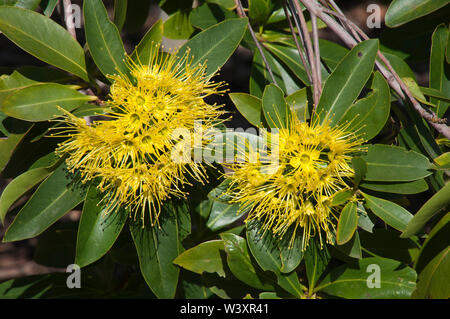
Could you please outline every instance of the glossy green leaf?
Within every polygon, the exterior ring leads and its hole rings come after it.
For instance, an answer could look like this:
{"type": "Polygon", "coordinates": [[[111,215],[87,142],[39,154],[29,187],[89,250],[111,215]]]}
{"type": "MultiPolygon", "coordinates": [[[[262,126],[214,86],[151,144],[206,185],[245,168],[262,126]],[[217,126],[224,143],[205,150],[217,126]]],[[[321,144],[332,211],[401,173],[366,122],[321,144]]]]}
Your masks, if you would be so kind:
{"type": "Polygon", "coordinates": [[[235,277],[252,287],[264,290],[272,290],[273,286],[270,283],[269,278],[264,278],[263,273],[258,273],[258,271],[253,264],[248,251],[246,240],[239,236],[229,233],[221,235],[227,255],[227,263],[231,271],[235,277]]]}
{"type": "Polygon", "coordinates": [[[119,31],[122,30],[123,26],[125,22],[127,11],[128,0],[114,0],[114,23],[119,31]]]}
{"type": "Polygon", "coordinates": [[[427,182],[423,179],[418,180],[409,182],[364,182],[359,185],[361,188],[381,192],[400,194],[415,194],[423,192],[428,190],[428,186],[427,182]]]}
{"type": "Polygon", "coordinates": [[[449,102],[450,102],[450,93],[446,92],[444,92],[431,88],[424,87],[420,86],[420,89],[424,95],[434,98],[440,101],[449,102]]]}
{"type": "Polygon", "coordinates": [[[262,101],[258,98],[249,94],[243,93],[230,93],[229,96],[239,112],[241,114],[247,119],[249,123],[257,127],[263,127],[262,101]]]}
{"type": "Polygon", "coordinates": [[[434,107],[437,106],[432,103],[428,102],[420,89],[419,85],[417,83],[413,78],[405,77],[406,78],[402,78],[402,80],[408,88],[412,94],[415,99],[421,103],[424,104],[434,107]]]}
{"type": "Polygon", "coordinates": [[[439,166],[447,168],[450,166],[450,152],[447,152],[439,156],[434,159],[434,162],[438,164],[439,166]]]}
{"type": "Polygon", "coordinates": [[[362,158],[358,157],[353,157],[352,160],[352,165],[355,173],[354,176],[354,183],[355,187],[358,187],[361,181],[364,177],[366,173],[367,169],[367,167],[366,163],[362,158]]]}
{"type": "Polygon", "coordinates": [[[9,95],[19,90],[29,86],[37,84],[38,82],[33,80],[26,77],[16,70],[10,76],[4,75],[0,77],[0,107],[1,107],[3,100],[9,95]]]}
{"type": "Polygon", "coordinates": [[[0,110],[4,113],[12,117],[32,122],[36,122],[48,120],[57,116],[64,114],[58,107],[70,111],[84,103],[96,99],[96,97],[83,94],[67,86],[54,83],[48,83],[46,84],[39,84],[26,87],[10,95],[4,100],[0,110]]]}
{"type": "Polygon", "coordinates": [[[178,282],[180,268],[173,264],[175,258],[183,252],[182,240],[190,233],[190,221],[187,204],[175,206],[174,204],[169,203],[161,207],[162,211],[158,221],[159,227],[156,225],[152,226],[149,222],[143,227],[141,219],[136,221],[129,226],[139,259],[139,263],[142,274],[147,284],[154,294],[159,298],[173,298],[175,294],[178,282]]]}
{"type": "Polygon", "coordinates": [[[358,44],[348,53],[344,57],[336,68],[326,81],[324,85],[322,94],[317,107],[317,113],[320,116],[321,122],[329,120],[332,125],[337,124],[345,112],[357,98],[372,72],[378,48],[378,40],[368,40],[358,44]]]}
{"type": "Polygon", "coordinates": [[[358,136],[362,136],[365,140],[369,140],[376,136],[382,129],[385,125],[390,113],[390,89],[388,84],[382,75],[378,72],[376,72],[371,86],[372,92],[364,98],[359,100],[348,108],[344,113],[339,121],[340,125],[349,122],[350,124],[347,130],[357,132],[358,136]]]}
{"type": "Polygon", "coordinates": [[[349,202],[344,208],[341,213],[339,218],[336,235],[336,240],[338,245],[342,245],[349,241],[353,236],[356,230],[358,223],[357,206],[354,202],[349,202]]]}
{"type": "Polygon", "coordinates": [[[408,224],[401,236],[403,238],[407,238],[412,236],[418,233],[434,215],[444,208],[450,204],[450,183],[447,183],[442,189],[431,197],[419,210],[414,216],[408,224]]]}
{"type": "Polygon", "coordinates": [[[263,25],[267,20],[272,13],[272,12],[274,5],[272,1],[268,0],[250,0],[249,3],[249,15],[251,22],[257,25],[263,25]]]}
{"type": "Polygon", "coordinates": [[[220,276],[225,277],[225,274],[222,255],[224,252],[224,242],[221,240],[214,240],[210,241],[207,241],[187,250],[178,256],[174,261],[175,264],[180,266],[195,273],[202,274],[203,272],[216,273],[220,276]]]}
{"type": "Polygon", "coordinates": [[[85,80],[88,80],[85,61],[84,52],[78,42],[61,26],[49,18],[33,11],[14,7],[0,7],[0,31],[21,48],[41,60],[78,76],[85,80]]]}
{"type": "Polygon", "coordinates": [[[247,25],[247,19],[229,19],[207,29],[196,35],[192,38],[180,48],[177,54],[179,56],[183,56],[189,47],[190,51],[189,55],[193,57],[192,61],[192,65],[203,63],[207,64],[206,75],[212,75],[228,60],[239,44],[244,35],[247,25]]]}
{"type": "Polygon", "coordinates": [[[188,39],[194,31],[194,29],[191,25],[189,20],[190,10],[179,10],[169,17],[164,23],[164,36],[170,39],[188,39]]]}
{"type": "Polygon", "coordinates": [[[91,185],[87,193],[79,225],[78,232],[76,250],[76,256],[75,263],[82,267],[89,265],[99,259],[110,250],[120,233],[128,216],[127,212],[123,209],[119,209],[108,214],[105,210],[99,203],[102,198],[100,192],[96,189],[95,185],[91,185]]]}
{"type": "Polygon", "coordinates": [[[86,39],[90,52],[95,63],[102,73],[106,76],[120,73],[126,75],[128,74],[128,69],[125,63],[125,51],[118,29],[109,19],[105,6],[101,0],[92,0],[90,1],[85,1],[83,5],[83,12],[85,24],[85,29],[86,39]]]}
{"type": "Polygon", "coordinates": [[[40,6],[42,9],[44,14],[49,17],[53,14],[54,10],[55,9],[58,2],[58,0],[43,0],[41,1],[40,2],[40,6]]]}
{"type": "Polygon", "coordinates": [[[376,220],[376,216],[370,215],[369,214],[365,209],[362,203],[358,201],[357,205],[358,221],[358,227],[370,233],[373,233],[373,229],[375,225],[376,220]]]}
{"type": "Polygon", "coordinates": [[[260,226],[255,222],[247,223],[247,240],[250,250],[261,268],[264,270],[268,270],[277,273],[281,272],[285,273],[289,273],[299,265],[303,257],[303,254],[301,250],[301,236],[297,235],[292,247],[289,250],[289,240],[292,238],[284,238],[280,242],[280,239],[275,237],[268,231],[264,232],[260,230],[260,226]]]}
{"type": "MultiPolygon", "coordinates": [[[[276,44],[272,44],[268,43],[266,46],[274,56],[275,56],[289,68],[295,76],[299,79],[306,85],[311,85],[304,67],[300,62],[299,55],[297,49],[292,47],[276,44]]],[[[323,69],[322,75],[324,79],[328,76],[328,73],[323,69]]]]}
{"type": "Polygon", "coordinates": [[[361,244],[358,231],[355,231],[354,235],[351,238],[351,239],[342,245],[333,246],[341,253],[342,253],[347,257],[359,259],[363,258],[362,257],[362,251],[361,244]]]}
{"type": "Polygon", "coordinates": [[[450,270],[450,247],[447,247],[431,260],[419,275],[417,289],[414,293],[413,297],[423,299],[446,299],[450,298],[450,283],[448,273],[449,268],[450,270]]]}
{"type": "Polygon", "coordinates": [[[262,103],[262,108],[265,119],[270,128],[286,128],[290,126],[291,122],[291,118],[292,114],[286,102],[283,91],[277,86],[273,84],[269,84],[265,89],[263,94],[262,103]]]}
{"type": "Polygon", "coordinates": [[[334,42],[319,38],[319,46],[321,58],[331,70],[334,70],[339,63],[349,51],[347,48],[334,42]]]}
{"type": "MultiPolygon", "coordinates": [[[[287,94],[292,94],[302,88],[302,83],[294,73],[267,50],[263,48],[263,52],[273,73],[273,74],[278,86],[287,94]]],[[[249,84],[250,94],[258,97],[262,97],[265,88],[267,84],[271,84],[272,80],[258,50],[254,53],[249,84]]]]}
{"type": "Polygon", "coordinates": [[[328,273],[316,288],[315,291],[325,292],[330,295],[340,297],[354,299],[394,299],[409,298],[415,288],[416,274],[414,270],[408,267],[404,267],[400,262],[394,260],[376,257],[360,259],[357,268],[345,265],[335,268],[328,273]],[[373,275],[377,268],[380,272],[380,288],[369,288],[368,283],[374,284],[369,276],[373,275]]]}
{"type": "Polygon", "coordinates": [[[448,236],[450,229],[450,213],[447,213],[432,229],[423,245],[418,258],[415,264],[415,268],[419,273],[419,283],[414,297],[419,298],[441,298],[445,299],[449,298],[450,294],[448,273],[449,265],[449,245],[448,236]]]}
{"type": "Polygon", "coordinates": [[[204,4],[192,10],[190,17],[190,21],[192,25],[198,28],[203,30],[225,20],[239,17],[233,12],[228,10],[220,5],[212,3],[204,3],[204,4]]]}
{"type": "Polygon", "coordinates": [[[162,20],[158,20],[147,32],[144,36],[131,55],[131,58],[135,61],[143,65],[148,65],[150,62],[150,58],[152,53],[156,48],[157,45],[162,42],[163,30],[163,24],[162,20]]]}
{"type": "Polygon", "coordinates": [[[0,139],[0,172],[2,172],[10,160],[13,154],[26,135],[26,133],[22,133],[18,134],[11,134],[5,139],[0,139]]]}
{"type": "MultiPolygon", "coordinates": [[[[432,37],[432,45],[430,57],[430,64],[429,87],[442,92],[450,92],[450,64],[446,60],[445,55],[449,34],[447,25],[441,24],[435,30],[432,37]]],[[[438,117],[443,117],[450,105],[450,103],[432,98],[430,102],[437,105],[436,113],[438,117]]]]}
{"type": "Polygon", "coordinates": [[[17,241],[34,237],[38,235],[48,228],[65,214],[84,200],[85,195],[85,191],[78,186],[80,185],[75,185],[68,178],[65,165],[62,165],[44,180],[30,199],[19,212],[5,234],[3,241],[6,242],[17,241]]]}
{"type": "Polygon", "coordinates": [[[412,151],[407,151],[401,147],[376,144],[378,145],[369,145],[367,155],[361,157],[366,161],[367,169],[364,181],[395,181],[399,182],[406,181],[412,181],[424,178],[432,174],[431,170],[431,164],[426,156],[412,151]]]}
{"type": "Polygon", "coordinates": [[[385,19],[386,21],[386,25],[392,28],[397,27],[411,21],[426,15],[441,8],[442,7],[448,4],[448,0],[394,0],[390,5],[386,13],[385,19]]]}
{"type": "Polygon", "coordinates": [[[402,207],[392,202],[362,193],[366,201],[365,203],[368,208],[377,216],[389,225],[398,230],[403,232],[406,228],[413,216],[412,214],[402,207]]]}
{"type": "Polygon", "coordinates": [[[32,169],[20,175],[10,182],[1,194],[0,199],[0,218],[3,224],[4,223],[4,219],[8,211],[12,204],[22,196],[45,178],[51,173],[51,168],[43,167],[39,168],[32,169]]]}

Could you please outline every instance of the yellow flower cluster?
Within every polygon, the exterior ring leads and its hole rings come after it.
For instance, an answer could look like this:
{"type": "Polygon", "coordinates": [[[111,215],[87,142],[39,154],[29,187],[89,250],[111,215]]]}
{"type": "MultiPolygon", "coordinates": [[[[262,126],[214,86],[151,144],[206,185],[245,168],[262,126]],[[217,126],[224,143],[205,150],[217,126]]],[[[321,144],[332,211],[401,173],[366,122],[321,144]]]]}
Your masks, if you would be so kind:
{"type": "Polygon", "coordinates": [[[112,110],[104,119],[96,121],[88,126],[84,120],[67,113],[63,121],[67,127],[60,135],[69,137],[57,150],[60,155],[67,154],[66,162],[70,171],[80,171],[84,183],[98,179],[98,189],[105,194],[102,203],[109,212],[120,206],[130,209],[134,216],[140,211],[144,221],[145,212],[149,211],[152,226],[157,222],[162,203],[173,196],[178,197],[186,197],[186,192],[182,190],[183,185],[189,184],[189,178],[202,182],[205,178],[204,166],[189,159],[182,161],[174,161],[171,157],[173,151],[179,149],[181,154],[185,143],[190,143],[173,134],[174,130],[182,128],[193,131],[195,121],[200,121],[204,130],[215,126],[223,112],[219,110],[219,106],[205,103],[204,98],[210,95],[223,92],[218,88],[223,84],[210,82],[205,72],[206,65],[193,65],[188,52],[181,57],[160,52],[159,47],[155,47],[148,64],[135,63],[130,57],[127,61],[130,67],[131,79],[124,75],[111,76],[113,83],[110,90],[110,98],[108,104],[112,110]]]}
{"type": "Polygon", "coordinates": [[[268,144],[268,152],[265,156],[252,154],[256,150],[251,150],[246,161],[229,165],[234,174],[229,175],[230,183],[226,195],[230,197],[232,202],[241,204],[241,208],[249,211],[246,221],[257,220],[262,223],[262,231],[269,230],[281,238],[288,230],[292,230],[291,246],[298,227],[302,228],[303,234],[302,245],[305,250],[310,238],[318,234],[321,245],[323,245],[322,232],[324,232],[328,243],[332,243],[336,217],[330,205],[335,194],[340,190],[351,189],[346,180],[354,175],[350,162],[352,153],[358,151],[358,146],[363,142],[352,133],[346,133],[344,128],[331,127],[328,123],[321,124],[300,122],[293,112],[289,128],[283,128],[269,134],[278,134],[275,139],[271,136],[270,141],[278,141],[268,144]],[[278,153],[278,163],[274,163],[270,157],[274,155],[269,153],[278,153]],[[257,159],[251,162],[250,158],[257,159]]]}

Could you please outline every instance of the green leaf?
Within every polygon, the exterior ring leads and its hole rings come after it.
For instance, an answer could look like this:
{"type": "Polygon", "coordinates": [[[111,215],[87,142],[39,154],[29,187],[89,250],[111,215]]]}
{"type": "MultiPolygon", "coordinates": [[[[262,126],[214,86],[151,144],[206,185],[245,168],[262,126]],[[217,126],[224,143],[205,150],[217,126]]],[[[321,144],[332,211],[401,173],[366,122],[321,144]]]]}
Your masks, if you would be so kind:
{"type": "Polygon", "coordinates": [[[349,202],[344,208],[341,213],[339,218],[336,235],[337,244],[342,245],[349,241],[353,236],[356,230],[358,223],[357,207],[355,203],[349,202]]]}
{"type": "Polygon", "coordinates": [[[447,183],[442,189],[431,197],[419,210],[410,221],[401,236],[403,238],[407,238],[412,236],[418,233],[434,215],[444,208],[450,204],[450,183],[447,183]]]}
{"type": "Polygon", "coordinates": [[[219,230],[231,224],[237,220],[242,217],[245,211],[239,211],[239,204],[230,204],[226,202],[214,200],[213,201],[209,217],[206,223],[206,225],[210,230],[215,231],[219,230]]]}
{"type": "Polygon", "coordinates": [[[220,5],[229,10],[233,9],[235,6],[235,4],[234,0],[206,0],[207,3],[212,3],[220,5]]]}
{"type": "Polygon", "coordinates": [[[415,298],[426,299],[430,298],[435,299],[446,299],[450,298],[450,283],[448,273],[449,268],[450,270],[450,247],[447,247],[431,260],[419,275],[417,289],[412,296],[415,298]]]}
{"type": "Polygon", "coordinates": [[[302,89],[297,91],[293,93],[286,97],[286,102],[290,108],[294,110],[296,114],[298,119],[302,121],[305,121],[310,118],[309,109],[308,110],[309,105],[308,100],[308,88],[304,88],[302,89]]]}
{"type": "Polygon", "coordinates": [[[352,258],[361,259],[362,257],[362,250],[358,231],[356,231],[349,241],[342,245],[339,245],[334,247],[332,247],[337,249],[340,253],[343,253],[347,258],[347,256],[352,258]]]}
{"type": "Polygon", "coordinates": [[[173,264],[175,258],[183,252],[182,240],[190,233],[190,221],[187,204],[176,206],[170,202],[163,206],[158,222],[160,226],[147,224],[143,227],[141,219],[131,224],[130,230],[137,250],[141,272],[147,284],[155,295],[159,298],[173,298],[175,294],[179,276],[180,268],[173,264]]]}
{"type": "Polygon", "coordinates": [[[9,183],[1,194],[0,199],[0,218],[3,224],[8,210],[14,202],[18,200],[22,196],[45,178],[51,173],[51,169],[47,167],[32,169],[22,174],[9,183]]]}
{"type": "MultiPolygon", "coordinates": [[[[287,94],[292,94],[299,90],[303,85],[296,75],[287,67],[267,50],[263,48],[263,52],[273,73],[273,74],[278,86],[287,94]]],[[[258,50],[254,53],[249,84],[250,94],[261,98],[266,85],[272,83],[272,80],[258,50]]]]}
{"type": "MultiPolygon", "coordinates": [[[[298,56],[299,55],[297,49],[289,46],[268,43],[266,46],[274,56],[275,56],[287,66],[297,78],[301,80],[307,86],[311,84],[309,80],[306,72],[304,67],[301,63],[298,56]]],[[[325,79],[329,74],[322,68],[322,75],[325,79]]]]}
{"type": "Polygon", "coordinates": [[[390,5],[386,13],[385,20],[388,27],[392,28],[397,27],[411,21],[435,11],[448,4],[448,0],[394,0],[390,5]]]}
{"type": "Polygon", "coordinates": [[[31,198],[19,212],[5,234],[3,241],[6,242],[17,241],[34,237],[40,234],[68,212],[84,200],[85,192],[74,184],[68,179],[65,165],[61,165],[41,184],[31,198]]]}
{"type": "Polygon", "coordinates": [[[349,51],[347,48],[334,42],[319,38],[319,44],[320,54],[321,58],[331,70],[334,70],[339,63],[349,51]]]}
{"type": "Polygon", "coordinates": [[[277,86],[273,84],[269,84],[265,89],[263,94],[262,103],[262,108],[266,122],[270,128],[286,128],[290,126],[291,122],[291,112],[285,100],[283,91],[277,86]]]}
{"type": "Polygon", "coordinates": [[[85,25],[85,29],[86,39],[90,52],[95,63],[102,73],[106,76],[120,73],[121,74],[127,75],[129,71],[125,63],[125,51],[118,29],[109,19],[105,6],[101,0],[92,0],[90,1],[85,1],[83,5],[83,10],[85,25]]]}
{"type": "Polygon", "coordinates": [[[119,31],[122,30],[123,26],[125,22],[127,11],[128,0],[114,0],[114,23],[119,31]]]}
{"type": "Polygon", "coordinates": [[[398,230],[403,232],[406,228],[413,216],[412,214],[402,207],[392,202],[362,193],[366,201],[366,205],[374,214],[380,218],[389,225],[398,230]]]}
{"type": "Polygon", "coordinates": [[[162,20],[158,20],[147,32],[144,36],[131,55],[131,57],[134,61],[139,63],[143,65],[148,65],[150,62],[151,53],[156,49],[157,44],[161,43],[163,34],[163,24],[162,20]]]}
{"type": "Polygon", "coordinates": [[[25,138],[26,134],[31,128],[29,128],[26,133],[15,134],[11,134],[5,139],[0,139],[0,172],[2,172],[3,171],[10,160],[15,151],[24,138],[25,138]]]}
{"type": "Polygon", "coordinates": [[[40,1],[40,6],[42,9],[44,14],[49,17],[53,14],[55,8],[58,2],[58,0],[44,0],[40,1]]]}
{"type": "Polygon", "coordinates": [[[274,7],[274,4],[269,0],[250,0],[249,3],[249,15],[251,22],[257,25],[263,25],[267,20],[271,14],[274,7]]]}
{"type": "Polygon", "coordinates": [[[77,239],[75,263],[82,267],[86,266],[98,260],[110,250],[124,226],[127,219],[127,212],[122,209],[115,210],[106,215],[107,211],[99,203],[102,197],[100,192],[96,189],[95,185],[91,185],[87,193],[79,225],[77,239]]]}
{"type": "Polygon", "coordinates": [[[367,40],[358,44],[348,53],[344,57],[336,68],[326,81],[324,85],[322,94],[317,107],[317,113],[322,122],[330,119],[331,126],[337,124],[345,112],[357,98],[372,72],[378,48],[378,40],[367,40]]]}
{"type": "Polygon", "coordinates": [[[262,101],[258,98],[249,94],[243,93],[230,93],[229,96],[236,107],[241,114],[247,119],[249,123],[257,127],[263,127],[262,101]]]}
{"type": "MultiPolygon", "coordinates": [[[[445,55],[449,34],[448,28],[445,24],[441,24],[435,30],[432,37],[432,44],[430,58],[430,62],[429,87],[442,92],[450,92],[450,64],[446,60],[445,55]]],[[[443,117],[450,105],[450,102],[446,102],[431,98],[430,102],[437,105],[436,113],[438,117],[443,117]]]]}
{"type": "Polygon", "coordinates": [[[402,78],[402,80],[408,88],[412,94],[415,99],[416,99],[423,104],[425,104],[433,107],[437,106],[435,104],[428,102],[420,89],[419,85],[417,83],[414,78],[404,77],[406,78],[402,78]]]}
{"type": "Polygon", "coordinates": [[[4,113],[12,117],[32,122],[46,121],[60,115],[65,114],[57,107],[70,111],[84,103],[96,99],[97,97],[85,95],[67,86],[54,83],[48,83],[46,84],[39,84],[26,87],[6,97],[0,109],[4,113]]]}
{"type": "Polygon", "coordinates": [[[354,183],[355,187],[359,186],[359,185],[361,181],[364,177],[366,173],[367,169],[367,166],[365,162],[362,158],[358,157],[353,157],[352,160],[352,165],[355,172],[354,181],[354,183]]]}
{"type": "Polygon", "coordinates": [[[68,228],[66,225],[65,228],[56,228],[52,227],[47,231],[42,234],[39,238],[38,243],[33,256],[33,260],[39,264],[47,267],[64,268],[74,263],[75,257],[76,235],[76,230],[71,227],[70,223],[68,228]]]}
{"type": "Polygon", "coordinates": [[[301,250],[301,236],[296,236],[295,240],[290,249],[288,235],[281,240],[275,237],[268,231],[263,232],[260,227],[256,222],[251,222],[247,224],[247,240],[250,250],[261,268],[266,271],[268,270],[277,273],[282,272],[289,273],[295,269],[300,263],[303,257],[303,254],[301,250]]]}
{"type": "Polygon", "coordinates": [[[364,98],[359,100],[348,108],[344,113],[339,121],[340,124],[349,123],[348,131],[353,131],[366,140],[369,140],[376,136],[382,129],[385,125],[390,113],[390,89],[388,84],[382,75],[377,71],[374,76],[373,81],[371,86],[372,92],[364,98]]]}
{"type": "Polygon", "coordinates": [[[189,48],[190,49],[189,56],[193,56],[192,65],[206,62],[207,66],[206,75],[212,76],[228,59],[236,49],[244,35],[247,25],[247,19],[229,19],[207,29],[199,33],[182,46],[177,53],[178,56],[183,56],[189,48]]]}
{"type": "Polygon", "coordinates": [[[450,166],[450,152],[447,152],[439,156],[434,159],[434,162],[438,164],[439,166],[447,168],[450,166]]]}
{"type": "Polygon", "coordinates": [[[365,209],[361,202],[357,203],[358,223],[358,227],[372,234],[375,223],[376,216],[370,215],[369,214],[365,209]]]}
{"type": "Polygon", "coordinates": [[[446,102],[450,102],[450,94],[431,88],[424,87],[420,86],[420,89],[424,95],[434,98],[438,100],[446,102]]]}
{"type": "Polygon", "coordinates": [[[0,31],[12,41],[24,50],[41,60],[78,76],[87,81],[88,77],[86,70],[84,51],[76,40],[61,26],[49,18],[33,11],[14,7],[0,7],[0,31]]]}
{"type": "Polygon", "coordinates": [[[233,12],[228,10],[220,5],[211,3],[204,3],[204,4],[192,10],[190,17],[190,21],[192,25],[202,30],[210,27],[224,20],[235,18],[239,17],[233,12]]]}
{"type": "Polygon", "coordinates": [[[415,288],[416,274],[414,270],[408,267],[402,267],[401,263],[394,260],[376,257],[359,259],[357,269],[351,266],[345,265],[335,268],[328,273],[316,288],[315,291],[325,292],[330,295],[335,296],[352,299],[394,299],[409,298],[415,288]],[[368,283],[372,283],[369,277],[375,273],[369,266],[376,265],[380,271],[380,288],[369,288],[368,283]]]}
{"type": "Polygon", "coordinates": [[[272,290],[274,289],[270,282],[269,278],[264,278],[263,274],[258,272],[258,271],[253,264],[248,251],[246,240],[239,236],[229,233],[227,234],[221,234],[227,256],[227,262],[230,269],[234,276],[250,286],[258,289],[267,290],[272,290]]]}
{"type": "Polygon", "coordinates": [[[170,39],[187,39],[191,36],[194,31],[194,29],[191,25],[189,20],[190,10],[179,10],[169,17],[164,23],[164,36],[170,39]]]}
{"type": "Polygon", "coordinates": [[[408,182],[364,182],[359,185],[361,188],[381,192],[400,194],[415,194],[423,192],[429,189],[428,185],[424,179],[419,179],[419,180],[408,182]]]}
{"type": "Polygon", "coordinates": [[[432,174],[431,170],[431,164],[426,156],[412,151],[407,151],[400,147],[384,145],[378,144],[380,145],[369,145],[367,155],[361,157],[367,162],[367,169],[364,181],[395,181],[399,182],[406,181],[412,181],[424,178],[432,174]]]}
{"type": "Polygon", "coordinates": [[[225,277],[224,265],[224,261],[221,254],[224,252],[224,244],[222,240],[210,240],[212,241],[207,241],[187,250],[178,256],[174,261],[175,264],[198,274],[202,274],[203,272],[216,273],[220,276],[225,277]]]}
{"type": "Polygon", "coordinates": [[[415,265],[416,270],[420,273],[419,278],[419,283],[414,297],[419,298],[441,298],[445,299],[449,298],[450,294],[448,274],[449,264],[449,245],[448,236],[450,229],[450,213],[447,213],[432,229],[423,245],[422,249],[415,265]]]}
{"type": "Polygon", "coordinates": [[[306,249],[305,254],[305,260],[306,272],[310,291],[312,291],[316,285],[319,279],[325,270],[331,258],[331,256],[326,246],[320,247],[320,244],[316,238],[312,238],[309,243],[306,249]]]}
{"type": "Polygon", "coordinates": [[[361,232],[360,237],[362,246],[364,247],[364,250],[381,257],[393,259],[400,261],[406,264],[410,264],[416,257],[419,249],[418,245],[411,239],[403,239],[399,237],[399,233],[397,231],[390,229],[375,229],[372,234],[365,232],[361,232]]]}

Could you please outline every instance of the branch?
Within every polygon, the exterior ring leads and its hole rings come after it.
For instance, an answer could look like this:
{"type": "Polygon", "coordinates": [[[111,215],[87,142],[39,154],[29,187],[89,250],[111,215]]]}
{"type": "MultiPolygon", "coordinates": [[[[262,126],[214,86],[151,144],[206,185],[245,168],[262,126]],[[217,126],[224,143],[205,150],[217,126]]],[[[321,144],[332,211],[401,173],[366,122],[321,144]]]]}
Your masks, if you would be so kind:
{"type": "Polygon", "coordinates": [[[303,65],[307,74],[307,75],[310,82],[311,84],[312,82],[311,72],[304,55],[304,51],[300,48],[300,45],[298,41],[296,32],[292,24],[288,10],[284,1],[283,4],[283,9],[287,18],[292,36],[294,40],[296,46],[303,65]]]}
{"type": "Polygon", "coordinates": [[[311,68],[311,72],[313,83],[313,88],[314,92],[313,96],[314,102],[314,107],[315,109],[320,98],[321,85],[319,81],[316,63],[313,48],[306,21],[299,3],[298,0],[293,0],[295,7],[297,15],[300,19],[300,23],[303,35],[303,39],[306,45],[306,49],[308,54],[309,63],[311,68]]]}
{"type": "MultiPolygon", "coordinates": [[[[277,85],[277,83],[274,76],[272,71],[268,63],[261,46],[251,26],[250,21],[248,21],[248,28],[254,41],[257,48],[262,58],[268,72],[271,78],[273,83],[277,85]]],[[[238,15],[243,18],[246,18],[246,15],[244,9],[240,0],[235,0],[236,8],[238,15]]]]}
{"type": "MultiPolygon", "coordinates": [[[[392,67],[389,62],[379,50],[378,52],[378,56],[382,62],[386,65],[389,70],[388,72],[377,60],[377,67],[386,79],[391,87],[397,92],[402,99],[405,99],[405,93],[418,113],[424,118],[440,133],[444,136],[450,139],[450,127],[445,124],[445,120],[440,119],[431,111],[424,109],[414,97],[409,89],[392,67]]],[[[354,30],[366,40],[369,38],[361,29],[343,15],[323,7],[314,1],[308,0],[300,0],[308,10],[319,18],[344,41],[345,44],[351,48],[355,46],[358,42],[355,38],[348,33],[345,29],[326,13],[328,13],[335,16],[346,23],[348,27],[354,30]]],[[[334,4],[335,9],[338,7],[334,4]]]]}

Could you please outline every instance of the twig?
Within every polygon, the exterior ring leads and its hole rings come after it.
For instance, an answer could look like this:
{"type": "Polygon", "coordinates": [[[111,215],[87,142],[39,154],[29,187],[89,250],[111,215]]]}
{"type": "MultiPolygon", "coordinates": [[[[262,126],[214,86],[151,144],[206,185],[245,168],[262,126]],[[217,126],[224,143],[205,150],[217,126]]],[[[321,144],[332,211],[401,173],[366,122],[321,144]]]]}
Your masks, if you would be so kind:
{"type": "MultiPolygon", "coordinates": [[[[277,84],[276,80],[270,67],[264,53],[262,48],[251,26],[250,21],[248,21],[248,28],[254,41],[257,48],[262,58],[268,72],[274,84],[277,84]]],[[[235,0],[236,7],[238,15],[243,18],[246,18],[246,15],[244,9],[240,0],[235,0]]]]}
{"type": "Polygon", "coordinates": [[[307,74],[309,80],[312,84],[312,79],[309,65],[308,65],[304,55],[304,51],[300,48],[300,45],[298,41],[296,32],[292,24],[287,7],[285,2],[283,2],[283,8],[288,21],[291,33],[298,51],[301,60],[307,74]]]}
{"type": "Polygon", "coordinates": [[[73,36],[75,40],[77,39],[76,34],[75,26],[73,22],[72,6],[71,1],[72,0],[63,0],[64,16],[64,18],[65,24],[69,33],[73,36]]]}
{"type": "MultiPolygon", "coordinates": [[[[381,64],[377,63],[377,66],[385,77],[390,85],[399,95],[403,99],[405,99],[405,94],[411,102],[418,113],[424,118],[440,133],[445,137],[450,139],[450,127],[443,123],[445,120],[440,119],[431,111],[426,111],[413,96],[411,92],[392,67],[389,62],[379,50],[378,52],[378,56],[382,62],[386,65],[390,72],[387,71],[381,64]]],[[[351,48],[358,43],[345,29],[326,13],[329,13],[346,22],[348,27],[352,28],[357,32],[365,39],[369,39],[369,37],[357,26],[343,15],[322,7],[314,1],[308,0],[300,0],[308,10],[319,18],[343,40],[345,44],[351,48]]]]}
{"type": "Polygon", "coordinates": [[[298,0],[293,0],[297,14],[300,20],[301,29],[302,29],[304,43],[305,43],[309,61],[310,62],[311,72],[313,83],[313,88],[314,92],[313,96],[314,104],[314,109],[317,105],[320,97],[320,91],[319,87],[320,85],[319,80],[317,75],[317,71],[312,43],[311,40],[304,15],[299,3],[298,0]]]}

